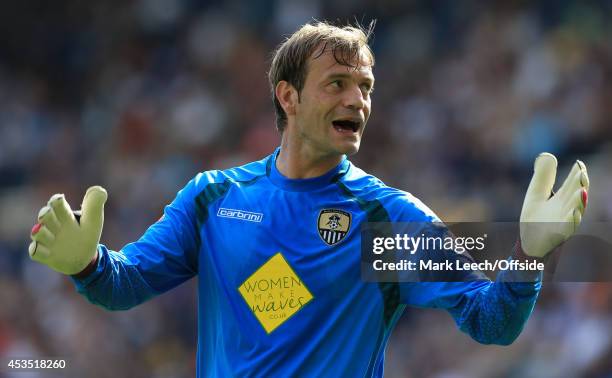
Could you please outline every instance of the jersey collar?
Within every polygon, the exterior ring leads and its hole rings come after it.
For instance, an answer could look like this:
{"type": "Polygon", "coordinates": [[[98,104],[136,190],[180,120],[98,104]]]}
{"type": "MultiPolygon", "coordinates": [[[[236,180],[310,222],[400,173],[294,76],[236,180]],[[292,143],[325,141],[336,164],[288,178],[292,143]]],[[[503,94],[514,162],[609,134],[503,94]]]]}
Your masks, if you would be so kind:
{"type": "Polygon", "coordinates": [[[284,176],[276,167],[276,160],[280,151],[280,147],[275,150],[275,152],[269,156],[267,170],[270,181],[277,186],[285,190],[294,191],[312,191],[326,187],[336,181],[339,176],[345,175],[351,165],[345,154],[342,161],[335,167],[323,175],[316,177],[304,179],[291,179],[284,176]]]}

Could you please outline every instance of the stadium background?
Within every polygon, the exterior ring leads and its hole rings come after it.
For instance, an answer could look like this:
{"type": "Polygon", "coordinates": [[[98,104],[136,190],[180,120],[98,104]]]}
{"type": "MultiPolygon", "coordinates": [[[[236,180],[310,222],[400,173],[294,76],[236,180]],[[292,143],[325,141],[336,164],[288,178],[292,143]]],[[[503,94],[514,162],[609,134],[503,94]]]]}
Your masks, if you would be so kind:
{"type": "MultiPolygon", "coordinates": [[[[88,185],[101,184],[109,191],[103,242],[116,249],[135,239],[159,217],[164,206],[197,171],[233,166],[268,155],[279,141],[265,75],[271,50],[288,34],[312,18],[345,21],[378,19],[373,46],[377,59],[373,112],[360,153],[351,160],[388,183],[416,194],[445,220],[517,220],[535,156],[541,151],[554,152],[561,162],[559,177],[564,177],[577,156],[588,164],[592,187],[586,220],[610,220],[612,212],[612,1],[513,1],[488,5],[474,1],[198,1],[194,0],[64,1],[60,2],[27,0],[0,4],[0,278],[0,356],[58,356],[87,368],[69,374],[91,377],[188,377],[194,375],[196,330],[195,281],[127,312],[107,313],[76,294],[69,280],[27,259],[28,234],[37,212],[52,193],[63,192],[76,207],[88,185]]],[[[481,346],[456,330],[449,315],[441,311],[409,309],[398,325],[387,350],[386,377],[612,377],[612,287],[607,283],[547,284],[523,333],[511,347],[481,346]]]]}

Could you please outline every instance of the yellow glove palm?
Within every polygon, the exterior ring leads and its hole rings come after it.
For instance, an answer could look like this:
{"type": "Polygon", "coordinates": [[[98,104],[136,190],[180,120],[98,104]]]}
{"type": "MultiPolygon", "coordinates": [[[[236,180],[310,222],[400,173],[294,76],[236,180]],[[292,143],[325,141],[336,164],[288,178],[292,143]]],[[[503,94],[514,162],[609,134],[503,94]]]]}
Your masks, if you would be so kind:
{"type": "Polygon", "coordinates": [[[527,255],[535,257],[543,257],[574,234],[580,223],[586,207],[589,182],[586,167],[582,161],[576,161],[567,177],[557,193],[551,196],[555,180],[557,168],[557,161],[554,155],[547,153],[542,153],[536,159],[534,166],[534,173],[525,197],[520,218],[520,234],[522,249],[527,255]]]}
{"type": "Polygon", "coordinates": [[[87,190],[82,203],[80,222],[76,218],[63,194],[56,194],[51,197],[47,205],[42,208],[38,215],[38,223],[33,227],[31,235],[32,242],[29,246],[29,254],[32,260],[42,263],[61,273],[69,275],[78,274],[86,268],[95,256],[102,231],[104,218],[104,207],[107,197],[106,189],[95,185],[87,190]]]}

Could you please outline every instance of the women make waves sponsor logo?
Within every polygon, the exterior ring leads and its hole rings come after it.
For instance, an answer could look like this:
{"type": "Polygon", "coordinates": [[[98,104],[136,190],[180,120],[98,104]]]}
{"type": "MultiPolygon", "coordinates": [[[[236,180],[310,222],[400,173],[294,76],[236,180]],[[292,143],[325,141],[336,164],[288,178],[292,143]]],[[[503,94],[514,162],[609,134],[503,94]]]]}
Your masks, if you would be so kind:
{"type": "Polygon", "coordinates": [[[312,294],[289,265],[281,253],[277,253],[249,277],[238,289],[253,313],[266,331],[270,333],[296,313],[306,304],[313,299],[312,294]]]}

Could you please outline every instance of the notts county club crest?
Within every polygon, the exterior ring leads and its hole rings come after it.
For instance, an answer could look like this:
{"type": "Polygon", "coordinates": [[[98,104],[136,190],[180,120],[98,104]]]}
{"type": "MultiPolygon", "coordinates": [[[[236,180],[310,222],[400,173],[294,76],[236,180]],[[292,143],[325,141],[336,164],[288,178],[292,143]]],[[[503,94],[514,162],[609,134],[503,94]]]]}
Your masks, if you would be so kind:
{"type": "Polygon", "coordinates": [[[351,214],[342,210],[332,209],[322,209],[319,215],[318,222],[318,232],[323,241],[330,246],[338,243],[343,240],[348,233],[351,223],[351,214]]]}

